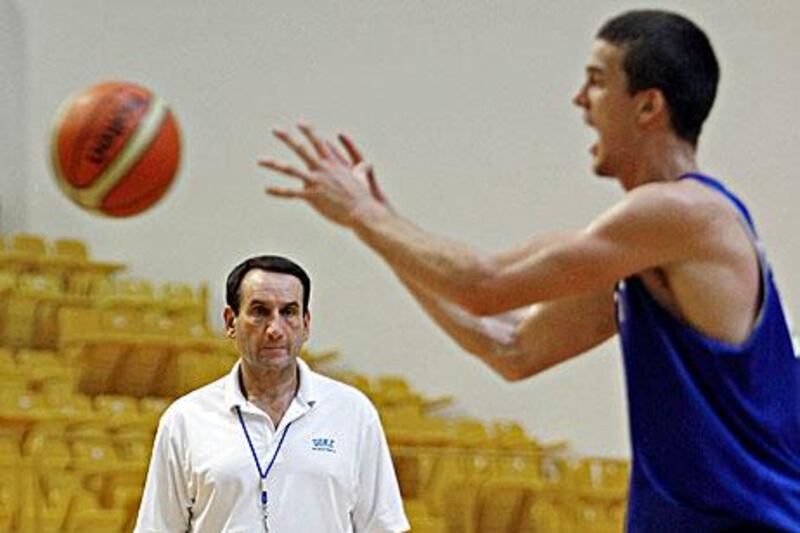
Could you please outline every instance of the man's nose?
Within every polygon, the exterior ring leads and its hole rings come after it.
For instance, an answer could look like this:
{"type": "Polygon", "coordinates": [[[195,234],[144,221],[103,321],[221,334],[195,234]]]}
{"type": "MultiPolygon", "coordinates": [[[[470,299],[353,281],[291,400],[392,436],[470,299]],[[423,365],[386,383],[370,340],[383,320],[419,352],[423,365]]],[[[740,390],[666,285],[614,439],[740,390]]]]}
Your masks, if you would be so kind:
{"type": "Polygon", "coordinates": [[[266,331],[267,335],[271,338],[280,338],[282,335],[282,328],[280,327],[279,320],[273,317],[269,321],[267,325],[266,331]]]}

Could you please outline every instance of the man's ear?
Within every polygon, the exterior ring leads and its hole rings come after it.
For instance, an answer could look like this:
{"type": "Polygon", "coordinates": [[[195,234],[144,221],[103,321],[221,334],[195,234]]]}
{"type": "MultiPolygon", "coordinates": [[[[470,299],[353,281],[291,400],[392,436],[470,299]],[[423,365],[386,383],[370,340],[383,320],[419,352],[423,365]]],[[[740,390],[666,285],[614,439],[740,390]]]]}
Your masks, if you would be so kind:
{"type": "Polygon", "coordinates": [[[310,334],[311,316],[310,311],[306,310],[303,315],[304,331],[304,340],[308,340],[310,334]]]}
{"type": "Polygon", "coordinates": [[[661,90],[653,88],[641,91],[636,95],[637,99],[638,113],[638,122],[642,125],[653,123],[658,117],[667,117],[667,107],[665,98],[661,90]]]}
{"type": "Polygon", "coordinates": [[[233,310],[230,306],[226,306],[223,312],[223,317],[225,325],[226,336],[229,338],[234,338],[235,334],[236,320],[236,315],[233,310]]]}

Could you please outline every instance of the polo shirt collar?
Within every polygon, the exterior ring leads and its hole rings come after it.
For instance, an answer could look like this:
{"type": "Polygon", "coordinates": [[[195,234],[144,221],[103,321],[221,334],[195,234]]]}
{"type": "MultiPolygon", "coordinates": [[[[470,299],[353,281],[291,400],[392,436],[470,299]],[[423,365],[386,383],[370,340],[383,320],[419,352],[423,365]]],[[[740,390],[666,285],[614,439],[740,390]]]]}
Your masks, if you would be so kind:
{"type": "MultiPolygon", "coordinates": [[[[294,400],[300,403],[303,408],[311,408],[318,400],[318,389],[317,382],[319,378],[316,373],[312,371],[304,360],[298,357],[297,360],[299,379],[299,385],[294,400]]],[[[241,364],[241,357],[225,378],[224,385],[224,391],[225,403],[229,410],[233,410],[237,406],[242,407],[248,403],[240,387],[239,375],[241,364]]]]}

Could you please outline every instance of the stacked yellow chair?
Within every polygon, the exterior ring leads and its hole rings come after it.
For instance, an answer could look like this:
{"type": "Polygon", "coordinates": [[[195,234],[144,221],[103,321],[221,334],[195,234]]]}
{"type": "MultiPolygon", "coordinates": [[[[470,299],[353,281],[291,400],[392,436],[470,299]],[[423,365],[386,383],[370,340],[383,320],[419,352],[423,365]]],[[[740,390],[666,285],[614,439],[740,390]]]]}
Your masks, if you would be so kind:
{"type": "MultiPolygon", "coordinates": [[[[94,260],[83,240],[66,238],[49,241],[39,236],[29,234],[0,238],[0,531],[130,531],[136,516],[157,421],[172,399],[226,374],[238,357],[231,344],[208,327],[208,286],[193,287],[180,281],[157,285],[145,280],[118,276],[125,265],[94,260]]],[[[605,458],[572,457],[565,443],[543,444],[529,436],[518,423],[503,421],[486,422],[445,412],[453,403],[453,397],[426,397],[401,376],[371,376],[331,367],[339,360],[338,352],[305,353],[301,355],[316,370],[353,385],[369,397],[378,408],[388,438],[412,530],[417,533],[475,533],[592,532],[621,531],[627,490],[628,463],[605,458]]]]}

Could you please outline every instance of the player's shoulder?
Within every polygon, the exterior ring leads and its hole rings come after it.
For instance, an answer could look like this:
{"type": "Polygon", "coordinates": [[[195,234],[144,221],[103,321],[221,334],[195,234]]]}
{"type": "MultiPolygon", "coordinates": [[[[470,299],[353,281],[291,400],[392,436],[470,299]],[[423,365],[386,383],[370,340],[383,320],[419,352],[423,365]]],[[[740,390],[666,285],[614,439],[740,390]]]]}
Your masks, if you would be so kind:
{"type": "Polygon", "coordinates": [[[693,180],[671,180],[646,183],[634,188],[626,193],[624,201],[631,205],[652,208],[662,209],[695,210],[709,207],[716,204],[721,195],[710,190],[707,186],[700,184],[693,180]]]}
{"type": "Polygon", "coordinates": [[[699,225],[707,225],[730,211],[731,205],[722,195],[706,186],[691,180],[679,180],[647,183],[636,187],[627,192],[622,200],[609,211],[611,216],[624,220],[651,220],[659,223],[664,222],[674,223],[681,227],[689,227],[699,225]]]}

